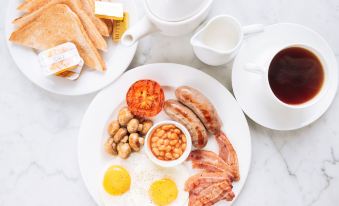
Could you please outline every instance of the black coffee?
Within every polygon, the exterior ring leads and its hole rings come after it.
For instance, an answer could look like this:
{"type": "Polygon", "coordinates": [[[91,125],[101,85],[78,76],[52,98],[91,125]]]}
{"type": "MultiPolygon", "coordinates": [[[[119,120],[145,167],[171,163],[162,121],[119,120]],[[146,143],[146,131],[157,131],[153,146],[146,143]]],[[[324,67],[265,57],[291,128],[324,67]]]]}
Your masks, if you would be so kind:
{"type": "Polygon", "coordinates": [[[306,49],[298,47],[291,47],[283,50],[276,54],[271,63],[269,69],[268,77],[270,86],[275,96],[283,102],[289,104],[295,105],[304,103],[310,100],[318,94],[322,87],[324,80],[324,71],[321,63],[317,56],[313,53],[306,49]]]}

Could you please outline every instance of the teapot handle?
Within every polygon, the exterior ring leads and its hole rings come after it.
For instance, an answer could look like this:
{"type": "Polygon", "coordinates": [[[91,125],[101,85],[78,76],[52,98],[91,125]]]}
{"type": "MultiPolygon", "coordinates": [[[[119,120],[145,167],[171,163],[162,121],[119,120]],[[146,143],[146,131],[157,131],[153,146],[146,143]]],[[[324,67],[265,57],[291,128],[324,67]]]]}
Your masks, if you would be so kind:
{"type": "Polygon", "coordinates": [[[123,44],[127,46],[131,46],[137,42],[138,40],[151,33],[158,31],[158,30],[152,22],[145,16],[144,16],[142,20],[139,21],[124,33],[121,40],[122,44],[123,44]]]}

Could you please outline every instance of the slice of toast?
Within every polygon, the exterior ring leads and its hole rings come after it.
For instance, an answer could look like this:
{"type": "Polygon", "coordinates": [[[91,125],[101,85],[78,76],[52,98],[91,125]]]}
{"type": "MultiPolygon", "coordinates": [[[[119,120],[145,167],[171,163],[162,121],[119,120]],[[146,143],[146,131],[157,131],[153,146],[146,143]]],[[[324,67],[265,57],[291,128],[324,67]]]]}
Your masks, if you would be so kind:
{"type": "MultiPolygon", "coordinates": [[[[89,16],[91,20],[95,25],[98,30],[102,36],[109,36],[109,29],[108,29],[106,24],[100,19],[96,17],[94,12],[94,8],[92,8],[92,2],[89,1],[91,0],[81,0],[77,3],[76,1],[75,3],[79,4],[81,9],[89,16]]],[[[50,0],[31,0],[27,1],[23,2],[18,8],[19,10],[30,13],[44,6],[45,5],[50,3],[50,0]]],[[[54,2],[57,3],[65,3],[61,1],[62,2],[54,2]]]]}
{"type": "Polygon", "coordinates": [[[102,35],[106,37],[108,37],[110,34],[109,28],[108,27],[104,21],[99,18],[95,16],[94,8],[92,7],[92,3],[88,0],[81,0],[81,1],[83,5],[83,9],[86,13],[92,20],[101,34],[102,35]]]}
{"type": "Polygon", "coordinates": [[[66,42],[72,42],[76,45],[80,55],[83,58],[86,65],[91,68],[101,71],[105,71],[105,64],[101,56],[91,41],[82,25],[80,20],[76,14],[65,4],[55,4],[47,9],[33,21],[20,28],[11,34],[10,41],[25,46],[40,50],[43,50],[51,48],[66,42]]]}
{"type": "MultiPolygon", "coordinates": [[[[95,16],[95,0],[84,0],[82,1],[87,1],[88,6],[90,6],[91,10],[92,11],[94,16],[98,19],[99,19],[106,24],[108,30],[109,36],[112,34],[113,29],[112,20],[102,19],[99,18],[95,16]]],[[[98,0],[96,1],[100,1],[102,0],[98,0]]]]}
{"type": "Polygon", "coordinates": [[[112,34],[113,30],[113,20],[109,19],[103,19],[104,23],[106,24],[110,35],[112,34]]]}
{"type": "Polygon", "coordinates": [[[89,0],[88,1],[91,5],[94,12],[95,9],[95,0],[89,0]]]}
{"type": "MultiPolygon", "coordinates": [[[[56,4],[64,4],[68,6],[72,11],[78,15],[88,35],[93,42],[96,48],[105,51],[107,50],[107,44],[104,38],[103,38],[98,30],[88,15],[81,8],[82,6],[80,0],[48,0],[48,3],[43,5],[31,13],[25,14],[25,15],[14,20],[13,23],[20,27],[24,26],[25,24],[29,23],[37,18],[40,14],[45,13],[47,9],[56,4]]],[[[46,0],[37,0],[39,2],[43,2],[46,0]]]]}

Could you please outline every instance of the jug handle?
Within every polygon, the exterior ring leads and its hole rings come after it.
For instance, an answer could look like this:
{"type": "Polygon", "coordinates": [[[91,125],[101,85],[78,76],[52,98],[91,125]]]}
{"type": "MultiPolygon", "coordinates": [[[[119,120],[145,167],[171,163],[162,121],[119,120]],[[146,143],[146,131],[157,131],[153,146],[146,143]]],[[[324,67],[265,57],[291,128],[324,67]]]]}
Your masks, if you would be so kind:
{"type": "Polygon", "coordinates": [[[244,36],[245,35],[261,32],[264,31],[264,25],[262,24],[255,24],[246,26],[244,26],[243,29],[244,36]]]}
{"type": "Polygon", "coordinates": [[[138,40],[151,33],[158,31],[158,30],[152,22],[145,16],[144,16],[142,20],[139,21],[124,33],[121,40],[122,44],[123,44],[127,46],[131,46],[137,42],[138,40]]]}

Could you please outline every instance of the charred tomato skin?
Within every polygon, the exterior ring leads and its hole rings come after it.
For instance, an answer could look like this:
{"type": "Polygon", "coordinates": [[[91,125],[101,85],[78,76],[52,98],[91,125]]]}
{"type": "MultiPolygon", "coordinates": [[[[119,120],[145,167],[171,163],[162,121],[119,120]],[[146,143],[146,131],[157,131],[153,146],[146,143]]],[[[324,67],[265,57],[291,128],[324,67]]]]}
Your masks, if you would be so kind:
{"type": "Polygon", "coordinates": [[[152,80],[139,80],[132,85],[129,89],[126,95],[126,100],[129,110],[135,115],[141,117],[153,117],[160,113],[164,105],[165,95],[164,97],[164,92],[161,86],[156,82],[152,80]]]}

